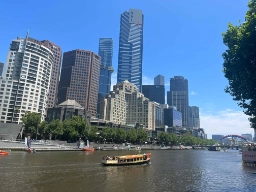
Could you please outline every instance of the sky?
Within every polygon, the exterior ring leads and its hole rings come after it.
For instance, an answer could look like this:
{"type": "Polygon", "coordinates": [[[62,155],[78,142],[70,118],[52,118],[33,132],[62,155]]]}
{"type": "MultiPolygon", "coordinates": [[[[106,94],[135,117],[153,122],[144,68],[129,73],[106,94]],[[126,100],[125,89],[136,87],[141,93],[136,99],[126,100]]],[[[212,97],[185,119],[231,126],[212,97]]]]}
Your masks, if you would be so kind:
{"type": "Polygon", "coordinates": [[[223,65],[222,53],[227,49],[223,43],[222,33],[226,31],[229,21],[237,26],[239,20],[243,23],[247,9],[248,0],[157,0],[131,0],[127,1],[115,0],[75,0],[71,1],[63,0],[48,0],[40,1],[28,0],[24,1],[16,0],[0,0],[0,61],[5,63],[7,54],[11,41],[18,37],[25,37],[28,30],[30,37],[40,40],[49,40],[62,47],[63,52],[78,49],[83,49],[98,52],[99,38],[108,37],[114,40],[113,66],[115,71],[112,76],[112,85],[116,83],[118,56],[118,47],[120,24],[120,14],[132,8],[142,10],[144,17],[143,84],[148,85],[153,84],[154,77],[161,73],[165,78],[166,91],[169,91],[170,78],[174,76],[184,76],[189,81],[189,105],[200,107],[200,119],[201,127],[205,129],[209,139],[211,139],[212,134],[236,134],[253,133],[248,121],[248,116],[244,115],[243,111],[232,98],[229,94],[225,93],[224,89],[229,84],[222,71],[223,65]]]}

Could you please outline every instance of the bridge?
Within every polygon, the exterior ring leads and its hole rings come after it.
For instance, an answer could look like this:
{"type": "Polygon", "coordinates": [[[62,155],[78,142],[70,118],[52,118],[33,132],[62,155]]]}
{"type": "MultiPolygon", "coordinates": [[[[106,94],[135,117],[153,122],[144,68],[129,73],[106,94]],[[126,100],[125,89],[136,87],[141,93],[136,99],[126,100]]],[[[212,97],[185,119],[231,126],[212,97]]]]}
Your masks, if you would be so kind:
{"type": "Polygon", "coordinates": [[[225,136],[224,136],[221,138],[219,140],[216,144],[212,145],[194,145],[192,146],[193,150],[195,148],[204,147],[208,148],[214,146],[224,148],[228,148],[226,149],[232,148],[232,149],[234,148],[238,150],[238,149],[242,147],[242,145],[237,144],[236,140],[233,139],[235,138],[239,138],[243,140],[245,142],[249,142],[246,138],[238,135],[227,135],[225,136]],[[231,137],[229,146],[228,144],[219,144],[219,142],[226,138],[228,138],[231,137]]]}

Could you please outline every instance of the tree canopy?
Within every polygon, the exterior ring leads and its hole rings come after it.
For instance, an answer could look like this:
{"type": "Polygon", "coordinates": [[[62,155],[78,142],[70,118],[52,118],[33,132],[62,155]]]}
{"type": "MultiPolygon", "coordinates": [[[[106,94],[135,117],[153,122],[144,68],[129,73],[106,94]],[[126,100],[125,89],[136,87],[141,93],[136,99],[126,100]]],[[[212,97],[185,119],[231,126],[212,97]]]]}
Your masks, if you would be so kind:
{"type": "MultiPolygon", "coordinates": [[[[248,4],[249,9],[246,14],[244,22],[236,26],[231,23],[228,24],[228,29],[223,35],[223,43],[227,46],[227,50],[223,54],[224,61],[223,66],[223,71],[225,76],[228,80],[229,84],[230,85],[226,87],[225,91],[230,94],[233,98],[233,100],[237,101],[239,106],[242,107],[245,114],[251,116],[256,116],[256,0],[251,0],[248,4]]],[[[256,123],[256,117],[250,118],[251,123],[256,123]]]]}
{"type": "Polygon", "coordinates": [[[38,126],[38,125],[40,122],[41,121],[40,116],[38,113],[32,112],[33,113],[29,112],[24,116],[22,118],[22,122],[24,123],[25,127],[24,131],[28,134],[32,134],[32,135],[36,133],[38,126]]]}

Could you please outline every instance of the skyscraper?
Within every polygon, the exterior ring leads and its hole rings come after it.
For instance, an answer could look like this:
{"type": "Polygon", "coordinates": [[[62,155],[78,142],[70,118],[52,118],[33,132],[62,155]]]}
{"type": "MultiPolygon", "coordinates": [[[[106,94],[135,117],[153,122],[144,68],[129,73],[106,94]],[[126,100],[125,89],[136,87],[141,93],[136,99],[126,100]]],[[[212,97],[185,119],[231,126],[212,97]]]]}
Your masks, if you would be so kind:
{"type": "Polygon", "coordinates": [[[77,49],[72,51],[66,52],[64,53],[63,58],[62,66],[61,75],[59,86],[58,97],[58,103],[62,103],[68,99],[74,100],[78,103],[94,116],[96,116],[97,109],[98,89],[99,84],[100,64],[100,57],[96,54],[90,51],[82,50],[77,49]]]}
{"type": "Polygon", "coordinates": [[[3,69],[4,67],[4,63],[0,62],[0,76],[2,76],[3,69]]]}
{"type": "Polygon", "coordinates": [[[168,105],[177,107],[177,110],[181,112],[182,114],[182,126],[186,128],[188,127],[188,108],[189,104],[188,95],[188,80],[181,76],[174,76],[174,78],[171,78],[170,81],[170,91],[167,92],[167,103],[168,105]]]}
{"type": "Polygon", "coordinates": [[[163,85],[142,85],[142,92],[146,98],[147,97],[150,101],[158,102],[157,103],[161,104],[165,104],[165,86],[163,85]]]}
{"type": "Polygon", "coordinates": [[[24,116],[26,112],[35,112],[41,115],[41,120],[43,120],[46,114],[47,96],[49,89],[52,65],[53,65],[54,56],[51,50],[42,43],[42,42],[32,38],[28,38],[28,34],[26,38],[18,38],[12,41],[7,57],[5,70],[4,77],[0,79],[1,88],[0,95],[0,110],[1,122],[6,123],[22,123],[22,116],[24,116]]]}
{"type": "Polygon", "coordinates": [[[137,86],[137,87],[141,92],[142,78],[142,67],[143,45],[143,34],[144,16],[141,10],[131,9],[121,14],[120,29],[119,44],[118,63],[117,82],[122,82],[127,80],[137,86]]]}
{"type": "Polygon", "coordinates": [[[199,111],[199,107],[195,106],[189,106],[188,115],[188,119],[189,123],[188,128],[200,128],[200,124],[199,111]]]}
{"type": "Polygon", "coordinates": [[[159,74],[160,75],[157,75],[154,79],[154,85],[164,85],[164,76],[163,76],[159,74]]]}
{"type": "MultiPolygon", "coordinates": [[[[99,49],[98,53],[101,58],[100,72],[99,83],[98,97],[97,108],[97,114],[102,114],[100,113],[101,107],[101,105],[103,102],[104,97],[110,92],[111,80],[111,73],[115,72],[112,66],[113,48],[113,39],[111,38],[100,38],[99,43],[99,49]]],[[[99,116],[97,116],[100,118],[103,118],[99,116]]]]}
{"type": "Polygon", "coordinates": [[[50,81],[50,85],[48,94],[47,107],[50,108],[55,107],[58,103],[57,99],[58,91],[59,78],[60,74],[60,70],[62,55],[62,48],[52,42],[47,40],[44,40],[42,41],[43,45],[44,45],[52,51],[53,55],[53,63],[51,73],[50,81]]]}

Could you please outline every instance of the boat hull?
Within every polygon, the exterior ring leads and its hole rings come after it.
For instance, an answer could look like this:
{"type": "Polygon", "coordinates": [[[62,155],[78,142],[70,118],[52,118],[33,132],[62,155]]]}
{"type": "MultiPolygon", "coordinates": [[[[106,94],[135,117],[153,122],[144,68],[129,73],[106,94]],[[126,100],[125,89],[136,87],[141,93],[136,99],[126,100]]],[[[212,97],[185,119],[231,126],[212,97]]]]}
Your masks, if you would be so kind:
{"type": "Polygon", "coordinates": [[[149,164],[150,163],[150,159],[146,159],[148,160],[144,160],[139,162],[129,162],[115,163],[106,163],[102,162],[103,165],[106,166],[129,166],[127,165],[131,166],[129,165],[134,165],[149,164]]]}
{"type": "Polygon", "coordinates": [[[243,163],[247,163],[256,164],[256,151],[242,151],[242,159],[243,163]]]}
{"type": "Polygon", "coordinates": [[[94,148],[82,148],[82,151],[87,151],[94,152],[94,148]]]}
{"type": "Polygon", "coordinates": [[[0,151],[0,155],[7,155],[10,154],[6,151],[0,151]]]}

